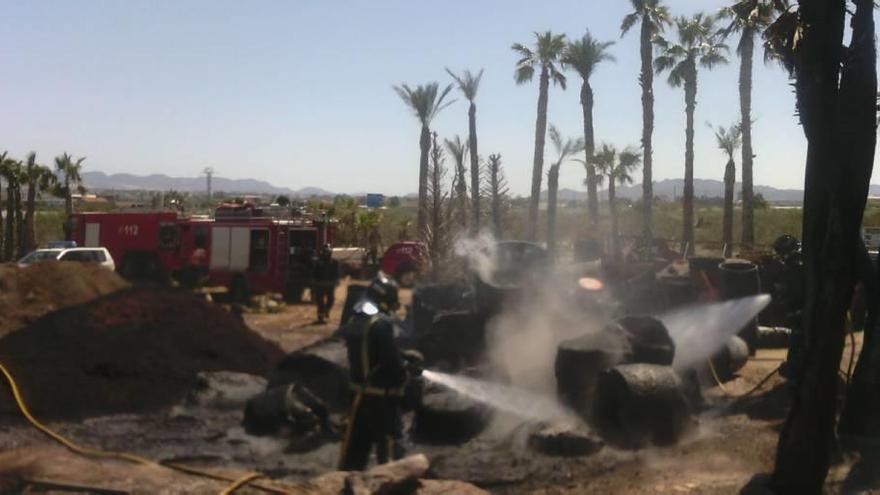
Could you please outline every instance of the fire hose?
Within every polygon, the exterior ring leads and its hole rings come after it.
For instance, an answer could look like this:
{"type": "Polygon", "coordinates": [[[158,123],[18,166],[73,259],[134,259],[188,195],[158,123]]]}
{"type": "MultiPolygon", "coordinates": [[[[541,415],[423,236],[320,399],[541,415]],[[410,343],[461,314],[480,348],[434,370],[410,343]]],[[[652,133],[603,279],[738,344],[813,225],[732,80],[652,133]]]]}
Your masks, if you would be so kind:
{"type": "Polygon", "coordinates": [[[25,403],[15,379],[6,367],[0,361],[0,371],[9,385],[13,397],[19,410],[28,422],[35,428],[73,452],[86,457],[92,457],[116,459],[138,464],[165,468],[191,475],[198,476],[219,481],[224,481],[232,483],[219,494],[227,495],[232,493],[239,488],[249,485],[266,492],[280,494],[289,493],[284,490],[263,484],[253,483],[257,479],[265,476],[260,473],[252,472],[238,478],[226,476],[179,464],[161,463],[132,453],[107,451],[80,446],[49,428],[34,417],[25,403]]]}

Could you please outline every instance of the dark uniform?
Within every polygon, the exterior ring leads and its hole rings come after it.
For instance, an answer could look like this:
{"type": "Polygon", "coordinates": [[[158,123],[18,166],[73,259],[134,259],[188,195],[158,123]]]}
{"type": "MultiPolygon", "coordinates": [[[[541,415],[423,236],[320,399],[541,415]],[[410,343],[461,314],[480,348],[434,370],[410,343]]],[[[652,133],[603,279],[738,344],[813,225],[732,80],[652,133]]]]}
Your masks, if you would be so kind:
{"type": "Polygon", "coordinates": [[[372,448],[376,446],[377,462],[382,463],[403,457],[405,450],[402,444],[403,430],[401,411],[404,390],[408,377],[407,360],[395,342],[395,326],[389,315],[397,306],[397,286],[392,280],[381,276],[368,287],[366,298],[355,305],[354,314],[346,325],[341,328],[338,334],[344,338],[347,346],[351,385],[354,396],[347,430],[343,441],[339,468],[343,470],[362,470],[366,468],[372,448]],[[394,293],[385,295],[382,291],[394,293]]]}
{"type": "Polygon", "coordinates": [[[332,248],[329,244],[324,246],[315,264],[313,271],[313,284],[312,291],[313,297],[317,306],[317,318],[319,322],[323,322],[329,318],[329,314],[335,302],[335,289],[339,282],[340,276],[339,262],[332,258],[332,248]]]}

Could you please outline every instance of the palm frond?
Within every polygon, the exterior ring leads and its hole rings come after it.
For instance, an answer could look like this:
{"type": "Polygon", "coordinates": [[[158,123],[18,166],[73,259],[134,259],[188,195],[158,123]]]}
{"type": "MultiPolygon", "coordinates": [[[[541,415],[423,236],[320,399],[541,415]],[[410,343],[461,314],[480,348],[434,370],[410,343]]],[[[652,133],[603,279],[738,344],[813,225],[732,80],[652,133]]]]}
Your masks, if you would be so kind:
{"type": "Polygon", "coordinates": [[[533,79],[535,70],[533,66],[529,65],[521,65],[517,67],[514,76],[516,84],[524,84],[531,81],[533,79]]]}
{"type": "Polygon", "coordinates": [[[638,11],[627,15],[623,19],[620,28],[622,37],[638,22],[641,17],[638,11]]]}
{"type": "Polygon", "coordinates": [[[565,75],[554,67],[550,67],[550,73],[552,81],[559,86],[564,90],[566,89],[566,83],[567,81],[565,75]]]}
{"type": "Polygon", "coordinates": [[[608,50],[614,43],[613,41],[603,42],[596,40],[588,30],[581,39],[570,42],[566,48],[561,61],[567,66],[572,68],[585,80],[589,80],[597,65],[604,61],[616,61],[616,59],[608,50]]]}
{"type": "Polygon", "coordinates": [[[477,94],[484,70],[482,69],[475,75],[470,72],[470,70],[464,70],[461,76],[459,76],[454,73],[447,67],[446,71],[454,80],[459,89],[468,101],[473,102],[477,94]]]}

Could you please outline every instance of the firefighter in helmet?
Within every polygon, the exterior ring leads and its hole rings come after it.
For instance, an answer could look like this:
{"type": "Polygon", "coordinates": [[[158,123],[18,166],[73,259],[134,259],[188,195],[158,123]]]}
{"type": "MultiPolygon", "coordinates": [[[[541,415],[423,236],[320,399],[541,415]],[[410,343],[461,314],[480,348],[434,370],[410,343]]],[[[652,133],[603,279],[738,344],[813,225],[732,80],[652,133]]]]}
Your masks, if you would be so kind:
{"type": "Polygon", "coordinates": [[[329,314],[335,302],[334,293],[340,279],[340,270],[338,261],[332,259],[332,246],[326,243],[322,248],[313,269],[313,285],[312,290],[313,298],[317,307],[317,319],[318,323],[323,323],[329,318],[329,314]]]}
{"type": "Polygon", "coordinates": [[[395,326],[391,317],[399,306],[398,295],[398,284],[392,279],[381,273],[368,286],[364,298],[355,304],[353,315],[337,334],[346,340],[351,386],[354,395],[347,428],[343,439],[338,468],[345,470],[363,470],[367,466],[371,450],[375,445],[377,461],[381,464],[404,456],[401,410],[405,387],[410,376],[420,374],[418,353],[403,352],[395,341],[395,326]]]}

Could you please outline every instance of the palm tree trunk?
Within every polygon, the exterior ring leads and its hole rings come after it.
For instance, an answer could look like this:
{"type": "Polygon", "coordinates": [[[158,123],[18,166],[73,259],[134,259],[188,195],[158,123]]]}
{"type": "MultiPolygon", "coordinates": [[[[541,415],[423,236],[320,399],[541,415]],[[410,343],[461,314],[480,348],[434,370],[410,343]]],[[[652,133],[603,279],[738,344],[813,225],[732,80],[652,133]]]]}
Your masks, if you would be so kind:
{"type": "Polygon", "coordinates": [[[800,0],[799,21],[810,27],[799,40],[795,87],[799,116],[808,141],[803,216],[805,292],[804,319],[805,341],[803,363],[789,413],[780,435],[772,487],[778,493],[821,494],[834,441],[838,371],[845,338],[845,315],[850,303],[854,285],[859,231],[865,205],[876,143],[876,51],[874,43],[873,1],[858,0],[852,20],[852,42],[845,58],[842,51],[846,6],[843,2],[826,2],[818,0],[800,0]]]}
{"type": "MultiPolygon", "coordinates": [[[[4,226],[6,225],[3,222],[4,218],[2,214],[0,214],[0,261],[4,261],[3,253],[5,253],[5,239],[6,239],[4,226]]],[[[0,208],[2,208],[2,190],[3,192],[2,184],[2,180],[0,180],[0,208]]]]}
{"type": "Polygon", "coordinates": [[[587,178],[587,201],[589,217],[589,226],[594,230],[598,225],[599,217],[598,206],[596,172],[592,159],[595,149],[593,117],[593,93],[588,81],[584,80],[582,84],[580,98],[583,112],[585,155],[585,163],[587,178]]]}
{"type": "Polygon", "coordinates": [[[21,190],[21,184],[17,182],[15,189],[15,215],[16,241],[16,260],[25,255],[25,223],[23,217],[21,190]]]}
{"type": "MultiPolygon", "coordinates": [[[[427,196],[428,168],[429,153],[431,145],[431,137],[429,129],[427,125],[423,124],[421,129],[420,142],[419,190],[418,193],[418,206],[417,221],[418,235],[424,240],[427,228],[428,200],[427,196]]],[[[67,179],[65,181],[67,187],[67,179]]]]}
{"type": "Polygon", "coordinates": [[[3,258],[6,262],[12,260],[15,248],[14,232],[15,222],[14,197],[14,187],[12,182],[7,179],[7,186],[6,211],[5,236],[6,241],[4,245],[3,258]]]}
{"type": "Polygon", "coordinates": [[[619,261],[620,257],[618,237],[618,221],[616,203],[616,192],[615,179],[612,174],[608,174],[609,184],[608,190],[609,202],[609,208],[611,223],[611,244],[612,258],[615,262],[619,261]]]}
{"type": "Polygon", "coordinates": [[[547,248],[551,259],[555,259],[556,243],[556,216],[557,204],[558,182],[560,164],[555,164],[550,167],[548,174],[547,227],[547,248]]]}
{"type": "Polygon", "coordinates": [[[695,68],[691,67],[690,73],[686,76],[684,89],[685,93],[686,113],[686,136],[685,167],[683,194],[683,232],[682,241],[686,256],[692,254],[694,249],[694,169],[694,114],[696,102],[697,82],[695,68]]]}
{"type": "Polygon", "coordinates": [[[36,189],[36,181],[31,177],[28,182],[28,187],[26,203],[25,218],[25,251],[30,251],[36,248],[35,239],[35,211],[36,189]]]}
{"type": "MultiPolygon", "coordinates": [[[[868,313],[864,329],[863,342],[839,420],[838,431],[846,450],[858,450],[866,446],[863,440],[876,441],[880,436],[880,344],[878,333],[878,311],[880,311],[880,286],[879,271],[875,270],[869,254],[863,242],[861,241],[858,273],[864,289],[868,313]]],[[[864,453],[876,460],[876,455],[869,451],[864,453]]]]}
{"type": "Polygon", "coordinates": [[[72,198],[72,191],[70,185],[70,180],[69,173],[65,171],[65,216],[68,217],[73,213],[72,198]]]}
{"type": "Polygon", "coordinates": [[[536,241],[537,225],[543,170],[543,160],[547,120],[547,113],[549,82],[549,73],[547,67],[542,67],[539,84],[539,95],[537,107],[535,142],[530,202],[526,236],[528,241],[536,241]]]}
{"type": "Polygon", "coordinates": [[[734,209],[733,200],[735,181],[735,164],[732,158],[727,161],[724,178],[724,202],[723,225],[723,237],[722,242],[724,247],[723,256],[730,257],[732,252],[733,234],[733,221],[734,209]]]}
{"type": "Polygon", "coordinates": [[[643,193],[642,201],[643,213],[642,225],[643,229],[643,236],[648,245],[652,245],[652,216],[653,196],[652,161],[652,138],[654,122],[653,67],[653,54],[652,31],[650,23],[643,14],[641,26],[640,51],[641,59],[641,70],[639,78],[642,91],[643,127],[642,131],[643,165],[643,181],[642,185],[643,193]]]}
{"type": "Polygon", "coordinates": [[[476,234],[480,229],[481,214],[480,203],[480,170],[476,126],[476,105],[471,101],[468,114],[469,124],[469,147],[471,171],[471,195],[472,199],[471,204],[472,212],[471,233],[476,234]]]}
{"type": "Polygon", "coordinates": [[[752,73],[754,49],[754,30],[748,26],[743,29],[741,48],[741,61],[739,79],[739,89],[741,117],[742,139],[742,199],[743,203],[742,216],[742,245],[748,249],[754,245],[753,158],[751,131],[751,107],[752,73]]]}

